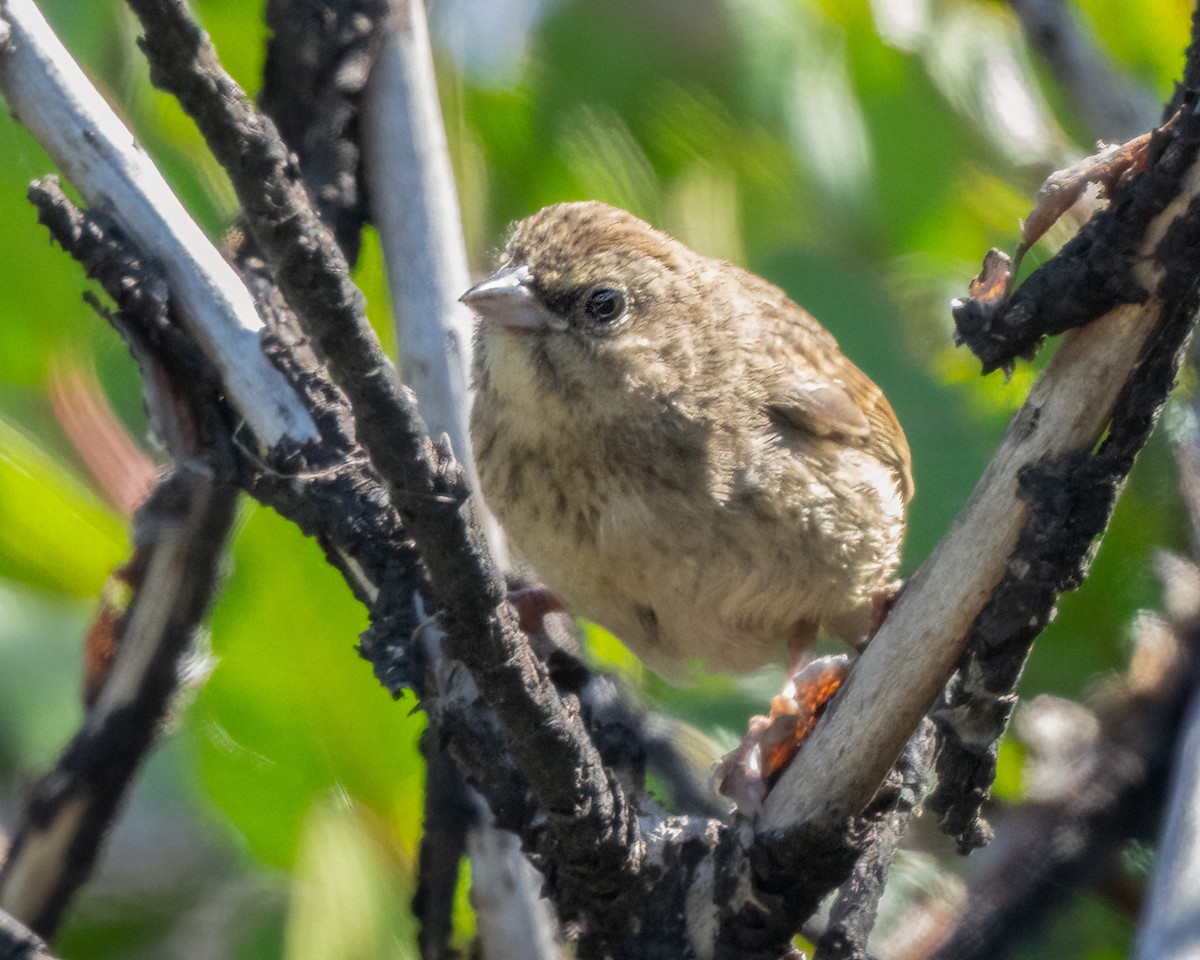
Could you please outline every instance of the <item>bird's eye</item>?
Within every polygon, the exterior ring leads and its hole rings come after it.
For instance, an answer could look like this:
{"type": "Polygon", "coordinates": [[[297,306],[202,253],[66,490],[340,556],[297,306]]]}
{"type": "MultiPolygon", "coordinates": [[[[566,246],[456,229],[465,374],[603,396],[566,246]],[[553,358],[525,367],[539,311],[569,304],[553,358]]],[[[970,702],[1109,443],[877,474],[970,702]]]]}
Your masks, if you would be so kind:
{"type": "Polygon", "coordinates": [[[612,323],[620,319],[625,313],[627,306],[625,295],[619,291],[611,288],[598,288],[590,293],[585,303],[585,313],[593,320],[599,323],[612,323]]]}

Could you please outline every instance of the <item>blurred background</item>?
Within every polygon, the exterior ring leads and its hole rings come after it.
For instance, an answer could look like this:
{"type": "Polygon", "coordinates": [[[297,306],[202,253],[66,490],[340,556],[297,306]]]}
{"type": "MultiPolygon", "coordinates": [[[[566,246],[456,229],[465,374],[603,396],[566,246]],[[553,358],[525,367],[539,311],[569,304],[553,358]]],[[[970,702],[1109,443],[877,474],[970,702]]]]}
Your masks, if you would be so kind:
{"type": "MultiPolygon", "coordinates": [[[[444,110],[474,270],[487,271],[509,222],[551,202],[592,197],[628,208],[702,252],[736,261],[774,281],[813,312],[890,397],[913,446],[916,483],[904,572],[926,556],[956,515],[1048,351],[1012,375],[981,378],[976,360],[954,347],[948,300],[962,294],[989,246],[1012,250],[1042,178],[1092,151],[1096,138],[1118,140],[1154,125],[1181,69],[1190,11],[1184,0],[1084,0],[1063,5],[1100,72],[1086,82],[1030,47],[1014,4],[961,0],[438,0],[431,10],[444,110]]],[[[353,649],[367,618],[315,546],[289,524],[246,501],[223,588],[183,701],[137,786],[94,879],[78,900],[56,947],[67,958],[367,958],[417,955],[407,903],[413,889],[424,777],[416,745],[424,721],[411,702],[393,703],[353,649]]],[[[25,199],[27,182],[53,166],[6,110],[0,118],[0,758],[0,826],[10,822],[26,784],[46,769],[80,722],[81,643],[108,575],[128,554],[123,508],[105,498],[63,426],[73,385],[94,381],[130,434],[151,454],[137,371],[121,341],[80,297],[95,286],[49,241],[25,199]]],[[[1187,548],[1167,439],[1160,430],[1135,470],[1085,587],[1067,597],[1032,654],[1021,693],[1080,699],[1128,661],[1130,627],[1138,610],[1159,603],[1149,560],[1154,547],[1187,548]]],[[[150,88],[131,17],[120,3],[42,0],[40,6],[72,53],[107,93],[211,237],[220,238],[236,216],[232,191],[177,104],[150,88]]],[[[599,629],[586,628],[596,662],[619,672],[646,707],[675,715],[727,747],[780,683],[781,672],[748,678],[702,677],[684,691],[663,684],[599,629]]],[[[1023,958],[1125,957],[1137,908],[1115,896],[1084,895],[1023,958]]],[[[206,0],[193,4],[231,72],[252,94],[259,86],[266,36],[260,4],[206,0]]],[[[957,875],[970,869],[942,838],[921,834],[895,885],[941,885],[952,902],[957,875]]],[[[378,330],[393,340],[378,241],[368,235],[356,272],[378,330]]],[[[1002,750],[995,816],[1025,796],[1025,748],[1015,737],[1002,750]]],[[[1075,230],[1068,218],[1028,258],[1033,267],[1075,230]]],[[[1137,848],[1122,867],[1135,890],[1151,855],[1137,848]]],[[[472,935],[464,878],[459,944],[472,935]]]]}

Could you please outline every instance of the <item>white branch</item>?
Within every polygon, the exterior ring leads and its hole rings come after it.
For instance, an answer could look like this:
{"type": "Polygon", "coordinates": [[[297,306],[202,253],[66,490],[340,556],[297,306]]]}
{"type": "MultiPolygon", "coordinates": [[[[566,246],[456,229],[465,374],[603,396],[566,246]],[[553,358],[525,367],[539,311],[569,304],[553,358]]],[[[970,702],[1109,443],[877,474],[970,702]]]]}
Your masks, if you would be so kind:
{"type": "Polygon", "coordinates": [[[1135,272],[1149,295],[1145,304],[1120,306],[1081,329],[1070,331],[1013,419],[1001,445],[962,513],[929,559],[914,574],[881,629],[861,657],[827,713],[767,799],[764,826],[777,829],[812,819],[858,813],[868,804],[920,720],[935,701],[957,665],[970,628],[1001,578],[1028,514],[1027,504],[1018,497],[1018,476],[1023,469],[1061,455],[1092,450],[1109,424],[1118,392],[1136,366],[1143,343],[1159,319],[1161,302],[1155,294],[1165,273],[1152,256],[1171,225],[1200,193],[1200,164],[1189,171],[1183,190],[1146,229],[1135,272]]]}
{"type": "MultiPolygon", "coordinates": [[[[403,379],[415,392],[422,415],[434,436],[445,433],[468,476],[492,557],[503,568],[508,562],[503,533],[481,499],[468,428],[470,358],[472,317],[459,298],[470,284],[460,213],[438,97],[423,0],[393,0],[393,22],[372,69],[363,106],[363,144],[373,220],[379,230],[385,256],[403,379]]],[[[543,880],[524,857],[517,836],[496,828],[488,814],[468,835],[468,853],[472,866],[472,901],[476,911],[480,946],[485,958],[522,957],[556,960],[563,955],[555,940],[556,922],[551,905],[539,895],[543,880]]]]}
{"type": "Polygon", "coordinates": [[[1176,749],[1176,765],[1167,812],[1167,821],[1160,843],[1154,877],[1141,920],[1136,952],[1137,960],[1188,960],[1200,956],[1200,918],[1197,913],[1197,894],[1200,889],[1200,696],[1193,696],[1176,749]]]}
{"type": "MultiPolygon", "coordinates": [[[[400,356],[402,379],[415,391],[422,416],[434,437],[447,433],[457,458],[469,475],[473,491],[479,489],[467,425],[472,321],[470,311],[458,301],[470,282],[459,208],[438,97],[424,4],[421,0],[393,0],[393,23],[376,59],[365,93],[363,132],[364,160],[370,191],[372,220],[378,226],[384,252],[400,356]]],[[[503,568],[507,564],[503,534],[476,494],[476,502],[494,560],[503,568]]]]}
{"type": "Polygon", "coordinates": [[[480,798],[481,823],[468,831],[467,848],[472,868],[471,902],[476,912],[479,931],[479,947],[483,960],[510,960],[516,956],[532,960],[561,960],[567,956],[554,939],[556,924],[552,905],[539,894],[544,880],[526,859],[517,836],[493,825],[491,812],[480,798]]]}
{"type": "Polygon", "coordinates": [[[13,112],[49,154],[95,212],[108,213],[165,272],[177,312],[207,357],[218,369],[232,403],[262,443],[270,447],[285,439],[302,444],[317,439],[317,429],[304,405],[262,353],[260,336],[265,328],[248,291],[181,204],[135,139],[65,50],[31,0],[0,0],[0,89],[13,112]]]}

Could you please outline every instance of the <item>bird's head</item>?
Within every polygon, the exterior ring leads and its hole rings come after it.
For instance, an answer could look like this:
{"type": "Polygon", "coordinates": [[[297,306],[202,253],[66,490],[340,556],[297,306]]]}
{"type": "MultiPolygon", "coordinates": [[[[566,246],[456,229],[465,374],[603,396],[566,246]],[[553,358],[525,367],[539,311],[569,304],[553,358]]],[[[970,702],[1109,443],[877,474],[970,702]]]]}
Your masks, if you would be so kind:
{"type": "Polygon", "coordinates": [[[669,372],[662,367],[688,326],[695,255],[677,241],[623,210],[592,201],[549,206],[514,226],[499,270],[467,291],[461,299],[479,315],[477,375],[516,373],[495,368],[521,366],[521,375],[536,378],[534,386],[563,390],[597,386],[607,377],[661,380],[669,372]]]}

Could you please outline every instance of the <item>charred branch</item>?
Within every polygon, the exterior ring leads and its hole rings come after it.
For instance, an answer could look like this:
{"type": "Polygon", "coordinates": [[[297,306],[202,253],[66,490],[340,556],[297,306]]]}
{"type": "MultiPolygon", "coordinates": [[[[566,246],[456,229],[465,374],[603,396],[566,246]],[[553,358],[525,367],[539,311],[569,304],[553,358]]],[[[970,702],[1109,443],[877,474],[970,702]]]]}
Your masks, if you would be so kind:
{"type": "Polygon", "coordinates": [[[145,31],[143,43],[155,82],[175,95],[199,125],[215,155],[231,175],[251,229],[273,269],[286,300],[313,333],[356,414],[360,435],[425,563],[447,627],[449,652],[477,675],[482,696],[499,714],[508,746],[545,812],[568,876],[595,879],[586,899],[603,914],[607,899],[602,893],[617,877],[631,877],[638,869],[638,824],[626,795],[607,775],[576,712],[563,702],[519,630],[505,599],[504,582],[486,555],[462,473],[448,448],[432,444],[417,414],[414,396],[401,385],[366,321],[361,296],[349,278],[348,266],[310,206],[289,154],[268,120],[256,112],[218,62],[210,43],[180,3],[163,0],[132,0],[145,31]]]}
{"type": "MultiPolygon", "coordinates": [[[[972,880],[968,902],[950,938],[937,950],[937,960],[970,960],[1005,956],[1034,934],[1070,892],[1096,885],[1119,870],[1119,853],[1130,839],[1150,840],[1154,834],[1184,711],[1200,680],[1200,636],[1191,617],[1174,630],[1148,617],[1141,623],[1133,663],[1120,691],[1111,693],[1099,709],[1100,731],[1078,775],[1066,778],[1053,797],[1028,802],[999,825],[989,867],[972,880]]],[[[1168,565],[1167,592],[1183,587],[1192,600],[1200,594],[1196,568],[1186,561],[1168,565]]]]}
{"type": "Polygon", "coordinates": [[[266,21],[273,34],[268,44],[260,102],[284,140],[301,159],[303,179],[318,213],[351,263],[357,259],[362,224],[367,218],[360,141],[360,104],[380,40],[386,34],[388,0],[360,0],[332,3],[322,0],[272,0],[266,6],[266,21]]]}
{"type": "Polygon", "coordinates": [[[54,933],[71,898],[91,873],[103,840],[144,757],[152,747],[178,686],[179,664],[191,642],[219,578],[219,561],[233,518],[236,488],[217,478],[211,470],[184,465],[159,485],[135,517],[135,552],[125,572],[134,594],[116,629],[121,633],[117,659],[86,721],[50,773],[33,786],[16,827],[8,856],[0,870],[0,907],[24,919],[44,937],[54,933]]]}
{"type": "Polygon", "coordinates": [[[892,777],[897,782],[891,806],[880,809],[874,836],[855,866],[850,877],[840,889],[832,907],[828,923],[817,945],[817,960],[869,960],[868,945],[893,859],[903,840],[912,817],[919,811],[934,753],[935,737],[931,721],[925,721],[906,747],[906,751],[892,777]]]}

